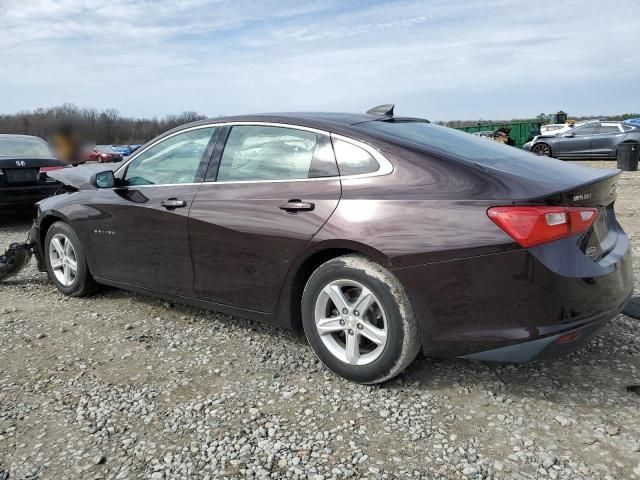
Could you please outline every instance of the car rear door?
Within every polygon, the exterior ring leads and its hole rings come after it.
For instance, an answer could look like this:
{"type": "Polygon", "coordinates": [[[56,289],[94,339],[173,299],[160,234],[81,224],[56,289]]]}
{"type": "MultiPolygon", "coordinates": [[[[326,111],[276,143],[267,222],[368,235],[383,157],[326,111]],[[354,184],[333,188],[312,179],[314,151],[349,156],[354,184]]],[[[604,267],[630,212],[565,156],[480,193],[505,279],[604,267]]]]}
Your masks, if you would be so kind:
{"type": "Polygon", "coordinates": [[[229,125],[220,139],[208,171],[206,180],[196,195],[189,216],[189,234],[194,272],[194,291],[199,298],[221,304],[270,313],[275,309],[278,296],[291,265],[298,254],[333,213],[340,199],[341,186],[329,135],[323,132],[296,126],[284,126],[272,124],[229,125]]]}
{"type": "Polygon", "coordinates": [[[120,184],[116,189],[99,189],[90,204],[93,213],[88,216],[87,223],[99,278],[114,282],[182,296],[193,296],[193,274],[189,249],[187,218],[194,197],[202,182],[218,129],[210,126],[202,126],[178,132],[162,139],[143,151],[117,172],[120,184]]]}
{"type": "Polygon", "coordinates": [[[606,124],[607,123],[602,123],[597,134],[593,135],[592,146],[592,154],[600,156],[610,156],[617,146],[625,138],[625,133],[620,125],[616,123],[606,124]]]}

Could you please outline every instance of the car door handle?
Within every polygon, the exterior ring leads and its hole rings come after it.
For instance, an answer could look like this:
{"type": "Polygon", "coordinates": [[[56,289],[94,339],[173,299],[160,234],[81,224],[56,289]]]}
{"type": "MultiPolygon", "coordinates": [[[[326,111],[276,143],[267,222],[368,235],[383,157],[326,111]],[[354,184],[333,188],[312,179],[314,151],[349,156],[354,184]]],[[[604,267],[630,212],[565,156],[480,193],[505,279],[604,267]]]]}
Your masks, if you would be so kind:
{"type": "Polygon", "coordinates": [[[298,199],[293,199],[284,204],[280,205],[279,208],[286,211],[290,213],[296,213],[300,211],[311,211],[315,209],[315,204],[308,202],[304,202],[298,199]]]}
{"type": "Polygon", "coordinates": [[[166,200],[165,200],[160,203],[163,207],[169,210],[172,210],[176,208],[181,208],[186,206],[186,202],[175,198],[170,198],[166,200]]]}

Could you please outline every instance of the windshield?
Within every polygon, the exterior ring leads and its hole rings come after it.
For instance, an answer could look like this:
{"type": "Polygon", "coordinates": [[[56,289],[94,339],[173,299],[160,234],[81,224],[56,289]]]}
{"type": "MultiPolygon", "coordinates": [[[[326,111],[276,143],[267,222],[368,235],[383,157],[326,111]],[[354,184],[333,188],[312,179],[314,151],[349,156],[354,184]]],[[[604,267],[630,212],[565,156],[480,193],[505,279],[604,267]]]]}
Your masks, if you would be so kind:
{"type": "Polygon", "coordinates": [[[44,140],[36,137],[4,136],[0,135],[0,157],[23,158],[50,158],[52,157],[47,144],[44,140]]]}
{"type": "MultiPolygon", "coordinates": [[[[538,156],[515,147],[502,144],[450,128],[424,122],[380,121],[372,121],[357,125],[358,127],[390,136],[416,145],[435,156],[454,159],[466,163],[470,163],[550,184],[554,184],[568,175],[572,178],[580,177],[580,167],[547,157],[538,156]]],[[[582,166],[585,181],[592,177],[593,170],[582,166]],[[588,170],[592,170],[590,176],[588,170]]]]}

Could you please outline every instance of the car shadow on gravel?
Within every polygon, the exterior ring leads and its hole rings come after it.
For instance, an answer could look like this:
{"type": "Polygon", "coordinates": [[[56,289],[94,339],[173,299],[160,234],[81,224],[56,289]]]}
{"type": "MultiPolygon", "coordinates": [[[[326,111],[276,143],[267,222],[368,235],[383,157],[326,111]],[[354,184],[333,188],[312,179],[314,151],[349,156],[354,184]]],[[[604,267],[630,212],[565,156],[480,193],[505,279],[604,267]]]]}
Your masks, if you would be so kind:
{"type": "Polygon", "coordinates": [[[413,388],[445,392],[455,388],[485,396],[488,401],[509,397],[514,401],[526,400],[539,400],[562,405],[611,407],[616,406],[627,406],[640,407],[640,397],[626,387],[640,384],[640,370],[637,365],[637,356],[630,350],[620,348],[623,344],[618,333],[618,326],[613,321],[609,331],[604,331],[589,344],[572,354],[542,361],[518,364],[482,362],[457,359],[441,359],[426,357],[419,358],[402,374],[401,383],[391,381],[383,387],[392,388],[397,385],[413,385],[413,388]]]}
{"type": "MultiPolygon", "coordinates": [[[[439,359],[420,355],[400,376],[375,387],[384,390],[406,389],[424,392],[428,391],[450,394],[452,389],[461,389],[486,397],[487,401],[510,397],[511,401],[540,400],[552,403],[611,407],[624,405],[640,407],[640,396],[626,390],[628,385],[640,384],[640,368],[636,368],[634,352],[620,347],[629,342],[624,333],[624,322],[617,318],[590,343],[575,353],[548,360],[518,364],[492,363],[458,359],[439,359]]],[[[259,337],[243,354],[245,364],[254,368],[253,375],[271,375],[271,370],[283,374],[281,364],[271,368],[270,357],[277,358],[277,351],[284,350],[300,361],[286,366],[286,375],[318,375],[323,368],[317,361],[302,331],[279,328],[228,315],[179,304],[173,305],[154,298],[136,295],[115,289],[104,298],[130,298],[136,303],[164,308],[177,316],[192,318],[199,322],[217,321],[216,328],[224,328],[227,333],[259,337]],[[309,364],[315,365],[309,370],[309,364]]],[[[169,317],[162,322],[173,322],[169,317]]]]}

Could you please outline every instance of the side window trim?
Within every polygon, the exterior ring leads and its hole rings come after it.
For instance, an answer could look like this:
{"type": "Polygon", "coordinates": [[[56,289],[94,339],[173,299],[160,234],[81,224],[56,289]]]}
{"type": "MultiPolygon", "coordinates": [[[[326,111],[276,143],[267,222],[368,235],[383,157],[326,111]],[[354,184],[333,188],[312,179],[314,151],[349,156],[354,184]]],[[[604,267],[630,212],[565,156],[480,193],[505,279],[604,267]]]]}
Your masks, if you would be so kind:
{"type": "MultiPolygon", "coordinates": [[[[210,157],[203,156],[203,163],[206,157],[206,170],[203,171],[204,179],[194,184],[205,184],[209,185],[243,183],[268,183],[314,181],[322,181],[340,179],[354,179],[388,175],[394,171],[393,164],[379,151],[367,143],[342,135],[314,128],[291,124],[267,122],[238,121],[240,122],[214,122],[183,129],[164,136],[136,152],[128,161],[113,173],[120,179],[130,163],[146,151],[161,142],[173,136],[193,130],[215,127],[220,128],[217,138],[210,157]],[[313,132],[341,140],[359,147],[368,152],[379,163],[380,168],[375,172],[351,175],[345,175],[300,179],[278,180],[258,180],[217,182],[217,176],[223,151],[232,127],[242,125],[257,126],[270,126],[281,127],[313,132]],[[215,178],[208,179],[209,173],[214,171],[211,169],[215,169],[215,178]]],[[[162,185],[148,185],[143,187],[153,187],[162,185]]]]}
{"type": "Polygon", "coordinates": [[[381,176],[389,174],[394,170],[393,166],[389,160],[381,153],[376,149],[368,144],[354,139],[337,134],[332,133],[331,138],[341,140],[361,148],[371,155],[379,164],[379,169],[374,172],[350,175],[342,175],[339,177],[343,179],[360,178],[364,178],[376,176],[381,176]]]}

